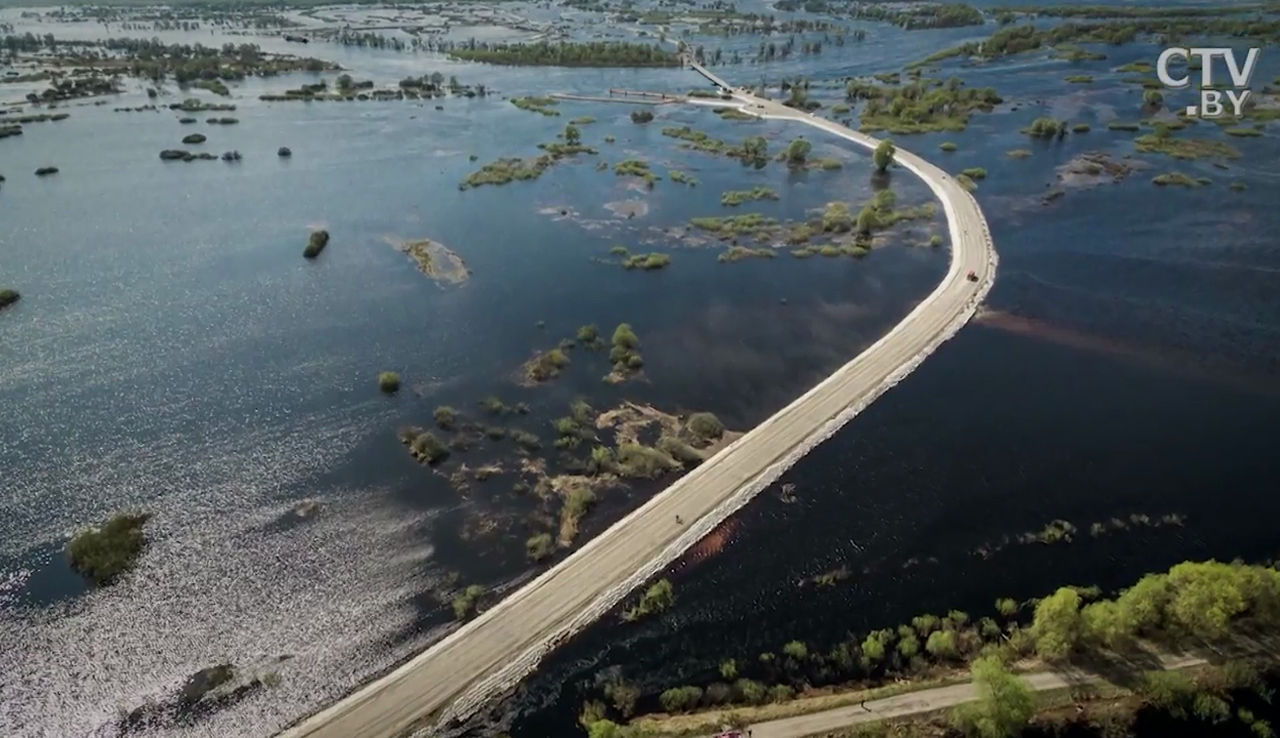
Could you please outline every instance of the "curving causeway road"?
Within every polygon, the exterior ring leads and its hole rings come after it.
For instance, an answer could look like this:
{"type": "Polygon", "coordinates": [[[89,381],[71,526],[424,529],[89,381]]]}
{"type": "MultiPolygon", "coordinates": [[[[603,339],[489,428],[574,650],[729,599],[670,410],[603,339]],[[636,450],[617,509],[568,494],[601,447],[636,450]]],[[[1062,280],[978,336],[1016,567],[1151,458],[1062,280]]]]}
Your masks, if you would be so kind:
{"type": "MultiPolygon", "coordinates": [[[[941,283],[886,335],[832,375],[537,578],[400,667],[283,731],[281,738],[395,738],[418,731],[433,732],[441,725],[465,718],[514,687],[552,649],[619,603],[627,594],[658,573],[802,457],[902,379],[973,316],[994,279],[997,260],[987,224],[974,198],[939,168],[899,148],[896,163],[924,180],[943,205],[950,232],[951,266],[941,283]],[[973,270],[978,281],[965,278],[973,270]]],[[[880,141],[845,127],[732,88],[700,68],[700,72],[725,88],[743,111],[765,118],[795,120],[870,149],[880,141]]]]}

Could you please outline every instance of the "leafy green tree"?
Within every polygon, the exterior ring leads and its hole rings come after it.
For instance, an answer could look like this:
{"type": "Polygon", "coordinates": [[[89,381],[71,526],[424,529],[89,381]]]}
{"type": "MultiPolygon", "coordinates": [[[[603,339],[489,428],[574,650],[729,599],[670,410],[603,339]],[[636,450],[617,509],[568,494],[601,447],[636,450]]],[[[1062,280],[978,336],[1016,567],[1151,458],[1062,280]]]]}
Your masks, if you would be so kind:
{"type": "Polygon", "coordinates": [[[893,143],[890,139],[885,139],[878,144],[873,153],[873,162],[878,171],[884,173],[893,162],[896,149],[893,143]]]}
{"type": "Polygon", "coordinates": [[[936,658],[945,660],[956,658],[959,654],[955,632],[947,630],[942,630],[931,633],[924,648],[928,653],[936,658]]]}
{"type": "Polygon", "coordinates": [[[578,723],[584,728],[589,730],[592,724],[603,719],[606,714],[606,708],[604,704],[597,700],[593,700],[584,703],[583,708],[578,718],[578,723]]]}
{"type": "Polygon", "coordinates": [[[609,720],[601,719],[588,726],[588,734],[589,738],[620,738],[623,734],[622,728],[615,723],[609,720]]]}
{"type": "Polygon", "coordinates": [[[579,143],[581,136],[580,130],[575,126],[569,123],[564,130],[564,138],[566,142],[571,145],[575,145],[579,143]]]}
{"type": "Polygon", "coordinates": [[[1152,574],[1143,577],[1133,586],[1121,593],[1116,601],[1123,614],[1133,625],[1134,631],[1140,633],[1153,631],[1163,627],[1165,610],[1172,595],[1167,575],[1163,574],[1152,574]]]}
{"type": "Polygon", "coordinates": [[[670,713],[680,712],[693,709],[700,701],[703,693],[701,688],[694,686],[684,686],[666,690],[659,695],[659,702],[664,710],[670,713]]]}
{"type": "Polygon", "coordinates": [[[1212,561],[1208,562],[1185,562],[1170,569],[1168,580],[1173,594],[1167,606],[1166,615],[1185,635],[1209,641],[1219,640],[1227,634],[1232,622],[1249,609],[1255,596],[1265,594],[1264,580],[1249,577],[1246,567],[1212,561]]]}
{"type": "Polygon", "coordinates": [[[720,664],[719,671],[722,677],[727,680],[731,680],[736,678],[738,674],[738,670],[736,662],[734,659],[728,659],[720,664]]]}
{"type": "Polygon", "coordinates": [[[940,627],[941,621],[936,615],[931,615],[927,614],[925,615],[917,616],[912,619],[912,625],[920,637],[927,637],[929,633],[940,627]]]}
{"type": "Polygon", "coordinates": [[[739,679],[734,683],[734,687],[743,702],[754,705],[762,704],[768,697],[766,688],[758,682],[747,679],[739,679]]]}
{"type": "Polygon", "coordinates": [[[1065,587],[1057,590],[1054,594],[1042,599],[1036,607],[1032,627],[1035,644],[1036,653],[1045,659],[1054,660],[1064,659],[1077,648],[1081,637],[1080,594],[1071,588],[1065,587]]]}
{"type": "Polygon", "coordinates": [[[1133,635],[1134,624],[1128,617],[1126,611],[1115,601],[1105,600],[1088,604],[1081,611],[1082,635],[1092,644],[1112,649],[1122,648],[1128,645],[1133,635]]]}
{"type": "Polygon", "coordinates": [[[1148,704],[1179,719],[1186,719],[1193,704],[1197,690],[1196,686],[1186,674],[1175,671],[1153,671],[1145,673],[1136,691],[1140,694],[1148,704]]]}
{"type": "Polygon", "coordinates": [[[604,691],[612,704],[624,718],[630,718],[634,712],[636,704],[640,696],[640,688],[619,679],[607,684],[604,691]]]}
{"type": "Polygon", "coordinates": [[[803,642],[797,641],[791,641],[784,645],[782,650],[783,654],[797,661],[802,661],[806,659],[808,655],[807,647],[803,642]]]}
{"type": "Polygon", "coordinates": [[[1023,681],[1008,671],[999,660],[987,657],[976,660],[971,667],[971,673],[979,695],[978,700],[955,708],[951,714],[952,724],[970,738],[1012,738],[1020,734],[1029,723],[1035,711],[1034,695],[1023,681]]]}

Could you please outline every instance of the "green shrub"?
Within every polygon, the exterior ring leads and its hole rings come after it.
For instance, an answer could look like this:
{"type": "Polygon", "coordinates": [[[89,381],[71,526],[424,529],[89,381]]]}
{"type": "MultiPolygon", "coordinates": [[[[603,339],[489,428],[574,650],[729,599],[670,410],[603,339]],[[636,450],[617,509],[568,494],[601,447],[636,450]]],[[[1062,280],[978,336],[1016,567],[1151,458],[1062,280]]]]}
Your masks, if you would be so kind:
{"type": "Polygon", "coordinates": [[[98,527],[80,532],[69,541],[66,548],[66,553],[72,568],[99,586],[109,585],[134,568],[145,547],[143,528],[151,516],[143,513],[120,513],[113,516],[98,527]]]}
{"type": "Polygon", "coordinates": [[[979,167],[972,167],[962,170],[962,174],[972,179],[976,180],[985,179],[987,175],[986,169],[979,167]]]}
{"type": "Polygon", "coordinates": [[[688,421],[688,429],[699,438],[705,441],[715,440],[722,436],[725,431],[724,425],[714,414],[706,412],[692,414],[688,421]]]}
{"type": "Polygon", "coordinates": [[[453,408],[448,406],[440,406],[435,409],[434,414],[434,419],[437,425],[441,428],[447,430],[451,429],[455,425],[458,415],[457,411],[453,408]]]}
{"type": "Polygon", "coordinates": [[[400,386],[400,378],[397,372],[383,372],[379,375],[378,382],[380,390],[385,393],[390,394],[397,392],[400,386]]]}
{"type": "Polygon", "coordinates": [[[182,140],[182,144],[198,144],[203,143],[208,139],[205,135],[197,133],[186,135],[182,140]]]}
{"type": "Polygon", "coordinates": [[[958,146],[954,143],[949,141],[941,143],[939,148],[943,151],[948,152],[953,152],[957,150],[958,146]]]}
{"type": "Polygon", "coordinates": [[[418,460],[430,464],[438,463],[449,455],[449,451],[433,433],[423,432],[416,436],[410,444],[410,453],[418,460]]]}
{"type": "Polygon", "coordinates": [[[621,476],[632,478],[655,478],[667,472],[677,469],[680,465],[675,460],[659,450],[634,443],[623,443],[618,446],[616,456],[621,476]]]}
{"type": "Polygon", "coordinates": [[[478,612],[479,599],[485,594],[485,589],[478,585],[470,585],[460,594],[453,598],[452,605],[455,616],[458,620],[468,620],[478,612]]]}
{"type": "Polygon", "coordinates": [[[536,451],[541,448],[540,439],[535,434],[520,430],[512,430],[510,436],[517,445],[529,451],[536,451]]]}
{"type": "Polygon", "coordinates": [[[554,549],[554,542],[551,535],[544,532],[535,535],[526,540],[526,551],[529,558],[534,561],[540,561],[550,556],[554,549]]]}
{"type": "Polygon", "coordinates": [[[21,298],[20,293],[11,289],[0,290],[0,308],[6,307],[15,303],[21,298]]]}

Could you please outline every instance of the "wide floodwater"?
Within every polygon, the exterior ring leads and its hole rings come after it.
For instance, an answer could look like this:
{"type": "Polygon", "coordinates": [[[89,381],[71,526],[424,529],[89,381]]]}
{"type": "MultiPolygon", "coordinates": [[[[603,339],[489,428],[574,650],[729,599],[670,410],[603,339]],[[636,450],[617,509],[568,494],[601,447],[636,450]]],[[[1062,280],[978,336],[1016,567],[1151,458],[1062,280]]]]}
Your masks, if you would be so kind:
{"type": "MultiPolygon", "coordinates": [[[[861,204],[872,195],[867,152],[781,123],[723,122],[707,108],[663,106],[651,125],[634,126],[624,105],[562,103],[559,118],[519,110],[502,99],[304,104],[259,102],[256,96],[311,81],[305,74],[235,87],[237,126],[179,125],[173,112],[111,112],[147,102],[140,85],[102,106],[72,104],[65,122],[31,124],[0,147],[0,286],[20,289],[24,299],[0,315],[0,735],[63,736],[100,732],[124,710],[167,695],[193,671],[222,661],[280,672],[280,686],[166,735],[266,735],[427,644],[448,619],[429,592],[446,571],[495,587],[526,577],[524,520],[507,520],[483,535],[482,515],[501,508],[515,477],[499,477],[467,497],[407,457],[394,432],[445,403],[468,412],[487,394],[533,406],[518,424],[543,436],[576,394],[602,408],[626,398],[672,411],[713,410],[732,428],[749,429],[872,342],[933,288],[946,270],[946,252],[909,243],[945,230],[941,218],[907,229],[865,258],[716,261],[719,247],[686,243],[666,231],[695,217],[733,213],[718,203],[722,190],[772,186],[782,198],[737,209],[793,220],[833,199],[861,204]],[[131,505],[153,512],[151,545],[135,573],[118,586],[90,593],[63,561],[62,546],[75,528],[131,505]],[[605,362],[577,352],[567,374],[546,387],[519,388],[510,377],[524,360],[590,322],[607,329],[628,321],[642,340],[647,381],[605,386],[605,362]],[[735,161],[684,151],[660,127],[686,124],[731,141],[764,134],[774,152],[800,134],[845,165],[837,172],[742,169],[735,161]],[[537,181],[458,191],[465,174],[500,156],[531,156],[577,115],[595,116],[582,135],[601,154],[553,167],[537,181]],[[465,259],[473,274],[463,286],[437,286],[390,244],[420,238],[439,240],[465,259]],[[593,165],[630,157],[697,176],[696,189],[663,179],[649,192],[593,165]],[[195,129],[209,136],[208,151],[240,150],[242,162],[161,163],[156,154],[195,129]],[[611,245],[673,254],[663,272],[629,272],[606,262],[611,245]],[[299,499],[322,499],[325,511],[301,525],[278,522],[299,499]],[[327,227],[333,241],[315,263],[300,258],[309,228],[327,227]],[[395,398],[378,395],[377,373],[398,370],[407,385],[395,398]],[[31,176],[43,164],[61,168],[53,178],[31,176]]],[[[1067,582],[1116,586],[1185,558],[1272,554],[1280,461],[1268,441],[1280,428],[1280,264],[1275,134],[1233,142],[1247,154],[1227,170],[1148,157],[1153,169],[1041,205],[1055,168],[1083,151],[1131,152],[1131,134],[1106,131],[1107,119],[1137,119],[1136,89],[1100,81],[1084,90],[1061,79],[1155,56],[1149,45],[1118,48],[1107,61],[1070,64],[1033,58],[956,72],[972,85],[994,85],[1010,103],[960,133],[903,137],[898,142],[954,171],[981,165],[989,172],[978,193],[1002,259],[989,313],[788,474],[796,502],[769,491],[738,515],[706,555],[673,573],[679,605],[664,617],[628,627],[604,620],[551,659],[510,705],[517,737],[571,729],[579,681],[613,664],[634,680],[668,686],[730,656],[757,653],[797,637],[817,644],[933,609],[985,609],[995,596],[1030,597],[1067,582]],[[1185,515],[1184,525],[975,556],[978,546],[1064,518],[1078,525],[1127,514],[1185,515]],[[1093,123],[1093,132],[1041,147],[1017,130],[1042,113],[1093,123]],[[1175,168],[1216,184],[1190,191],[1153,188],[1150,175],[1175,168]],[[855,574],[831,590],[800,589],[797,581],[847,565],[855,574]],[[1015,147],[1036,149],[1025,161],[1004,156],[1015,147]]],[[[701,84],[681,70],[496,69],[416,55],[314,44],[305,50],[382,84],[437,70],[508,96],[630,88],[680,91],[701,84]]],[[[817,80],[891,70],[977,32],[906,32],[871,24],[867,41],[809,59],[717,70],[734,82],[803,74],[817,80]]],[[[585,522],[583,541],[654,491],[649,486],[607,497],[585,522]]],[[[892,182],[902,204],[927,202],[928,188],[899,171],[892,182]]],[[[747,35],[723,41],[726,51],[759,43],[747,35]]],[[[70,36],[90,29],[52,25],[37,30],[70,36]]]]}

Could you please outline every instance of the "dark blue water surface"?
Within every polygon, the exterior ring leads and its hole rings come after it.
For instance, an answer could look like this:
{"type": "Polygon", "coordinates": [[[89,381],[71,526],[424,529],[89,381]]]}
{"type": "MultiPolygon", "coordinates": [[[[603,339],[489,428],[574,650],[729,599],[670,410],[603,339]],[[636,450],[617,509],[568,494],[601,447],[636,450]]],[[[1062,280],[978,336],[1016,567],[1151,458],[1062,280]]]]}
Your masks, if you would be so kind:
{"type": "MultiPolygon", "coordinates": [[[[538,528],[508,473],[461,494],[435,473],[409,460],[394,431],[447,403],[477,418],[476,401],[490,394],[533,411],[501,422],[552,438],[550,423],[579,394],[599,408],[634,399],[671,411],[712,410],[735,430],[754,426],[875,340],[933,288],[946,270],[946,251],[917,245],[945,228],[940,217],[902,229],[866,258],[716,261],[723,244],[692,243],[673,229],[698,216],[727,214],[720,192],[769,185],[781,199],[737,208],[792,220],[837,199],[858,207],[873,194],[867,154],[830,138],[777,123],[722,121],[706,108],[663,106],[651,125],[633,125],[626,105],[563,103],[558,118],[515,109],[503,96],[632,88],[682,91],[702,83],[681,70],[498,69],[412,54],[312,43],[305,50],[382,84],[437,70],[498,91],[488,99],[375,103],[263,103],[256,97],[317,79],[314,74],[244,82],[233,89],[236,126],[179,125],[174,112],[111,112],[147,101],[140,85],[102,106],[74,103],[65,122],[33,124],[0,144],[0,281],[24,296],[0,315],[0,669],[0,734],[85,736],[214,662],[279,671],[281,685],[171,735],[267,735],[428,644],[449,618],[434,592],[445,574],[500,589],[529,576],[523,541],[538,528]],[[62,546],[75,529],[127,506],[154,512],[147,555],[123,583],[91,593],[63,561],[62,546]],[[591,322],[607,331],[628,321],[644,343],[645,380],[610,387],[604,357],[575,350],[566,374],[546,387],[522,388],[512,378],[523,361],[591,322]],[[731,141],[762,134],[775,152],[799,134],[845,165],[837,172],[744,169],[734,161],[684,150],[661,127],[686,124],[731,141]],[[557,165],[537,181],[459,191],[464,176],[495,157],[530,156],[580,114],[584,141],[601,152],[557,165]],[[436,285],[392,246],[420,237],[441,241],[466,260],[473,277],[463,286],[436,285]],[[662,179],[651,192],[594,165],[630,158],[694,175],[696,189],[662,179]],[[195,129],[209,136],[206,151],[240,150],[242,162],[162,163],[156,155],[195,129]],[[611,245],[672,253],[669,269],[645,274],[605,262],[611,245]],[[331,245],[314,263],[300,258],[310,228],[329,229],[331,245]],[[326,503],[316,518],[297,525],[285,513],[303,498],[326,503]],[[377,393],[376,376],[398,370],[406,387],[394,398],[377,393]]],[[[769,490],[739,514],[705,556],[672,570],[679,603],[667,616],[631,626],[603,620],[551,659],[503,711],[517,736],[571,731],[583,680],[608,665],[653,690],[696,677],[710,665],[798,638],[818,644],[930,610],[986,608],[995,596],[1031,597],[1068,581],[1113,587],[1187,557],[1261,556],[1272,551],[1279,465],[1268,441],[1280,427],[1280,250],[1275,249],[1276,135],[1232,141],[1245,155],[1225,169],[1143,155],[1150,169],[1041,205],[1058,167],[1085,151],[1131,154],[1133,134],[1106,131],[1107,121],[1140,117],[1140,93],[1107,70],[1155,54],[1153,45],[1107,49],[1108,60],[1071,64],[1032,55],[992,65],[945,67],[973,85],[995,85],[1009,102],[961,132],[899,138],[952,172],[979,165],[989,171],[978,192],[1002,258],[988,313],[787,476],[795,503],[769,490]],[[1005,549],[984,561],[973,549],[1063,517],[1079,526],[1129,514],[1185,516],[1185,523],[1051,546],[1005,549]],[[1017,130],[1041,114],[1093,124],[1093,132],[1039,145],[1017,130]],[[1174,169],[1215,181],[1195,190],[1154,188],[1149,177],[1174,169]],[[798,581],[846,565],[854,574],[833,589],[800,588],[798,581]],[[1061,81],[1075,73],[1097,75],[1091,87],[1061,81]]],[[[745,83],[803,74],[819,81],[894,69],[948,45],[985,36],[983,29],[910,32],[869,23],[867,41],[773,64],[723,68],[724,77],[745,83]]],[[[583,525],[582,542],[654,493],[658,483],[607,493],[583,525]]],[[[94,24],[36,24],[5,14],[23,30],[90,38],[94,24]]],[[[929,201],[928,188],[899,171],[891,182],[904,205],[929,201]]],[[[750,55],[761,39],[743,36],[701,42],[750,55]]],[[[510,446],[486,444],[467,463],[511,457],[510,446]]],[[[156,33],[166,41],[221,42],[199,33],[156,33]]],[[[1215,125],[1204,124],[1179,135],[1224,138],[1215,125]]],[[[20,99],[32,87],[5,84],[0,100],[20,99]]],[[[813,96],[834,103],[839,87],[814,86],[813,96]]],[[[277,39],[254,39],[270,50],[298,51],[277,39]]],[[[475,29],[483,37],[518,37],[501,29],[475,29]]],[[[190,95],[170,87],[161,103],[190,95]]]]}

